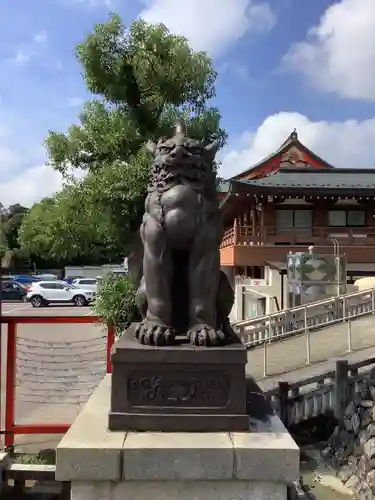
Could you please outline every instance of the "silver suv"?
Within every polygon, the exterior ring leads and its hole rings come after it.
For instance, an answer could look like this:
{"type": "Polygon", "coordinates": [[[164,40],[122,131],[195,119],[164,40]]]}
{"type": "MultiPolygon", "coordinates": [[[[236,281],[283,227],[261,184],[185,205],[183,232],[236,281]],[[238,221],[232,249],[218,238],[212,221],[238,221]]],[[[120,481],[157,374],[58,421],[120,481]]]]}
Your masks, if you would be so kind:
{"type": "Polygon", "coordinates": [[[26,298],[32,305],[34,307],[40,307],[48,305],[52,303],[71,303],[79,307],[87,305],[95,300],[96,293],[92,291],[79,288],[78,286],[70,285],[65,282],[56,280],[54,281],[42,281],[33,283],[28,290],[26,298]]]}

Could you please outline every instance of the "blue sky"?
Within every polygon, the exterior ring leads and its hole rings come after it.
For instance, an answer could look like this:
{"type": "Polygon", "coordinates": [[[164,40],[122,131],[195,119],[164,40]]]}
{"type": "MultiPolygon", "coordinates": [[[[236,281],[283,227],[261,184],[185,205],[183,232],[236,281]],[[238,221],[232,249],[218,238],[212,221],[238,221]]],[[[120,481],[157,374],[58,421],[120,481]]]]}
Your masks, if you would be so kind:
{"type": "Polygon", "coordinates": [[[336,166],[370,167],[375,165],[375,71],[375,0],[186,0],[182,2],[169,0],[1,0],[0,10],[0,201],[6,204],[19,201],[29,204],[59,188],[61,184],[60,176],[44,165],[45,155],[43,141],[49,129],[63,131],[75,120],[85,100],[89,99],[73,49],[97,23],[106,21],[111,11],[119,12],[126,25],[140,15],[150,22],[164,22],[171,30],[186,35],[193,47],[210,53],[218,72],[216,105],[221,109],[223,123],[229,134],[228,146],[221,153],[224,175],[230,175],[248,167],[277,148],[295,126],[302,141],[336,166]]]}

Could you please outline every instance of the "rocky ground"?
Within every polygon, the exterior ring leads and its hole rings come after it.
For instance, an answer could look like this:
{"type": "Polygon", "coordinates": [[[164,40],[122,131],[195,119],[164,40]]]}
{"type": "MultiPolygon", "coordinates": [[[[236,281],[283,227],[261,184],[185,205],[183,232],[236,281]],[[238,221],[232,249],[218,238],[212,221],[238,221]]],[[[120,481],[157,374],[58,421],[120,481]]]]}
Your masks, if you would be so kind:
{"type": "Polygon", "coordinates": [[[345,487],[352,491],[354,496],[359,500],[375,500],[375,370],[373,369],[366,380],[358,386],[354,397],[345,410],[342,422],[336,427],[328,442],[327,446],[322,455],[331,462],[333,468],[337,470],[337,474],[345,487]]]}

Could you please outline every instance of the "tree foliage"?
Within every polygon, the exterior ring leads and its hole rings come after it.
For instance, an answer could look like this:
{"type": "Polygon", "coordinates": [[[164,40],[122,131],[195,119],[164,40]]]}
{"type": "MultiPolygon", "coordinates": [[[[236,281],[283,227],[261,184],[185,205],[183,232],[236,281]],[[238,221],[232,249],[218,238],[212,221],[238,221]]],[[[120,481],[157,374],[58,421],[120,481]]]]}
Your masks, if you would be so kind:
{"type": "Polygon", "coordinates": [[[21,249],[18,240],[19,231],[24,217],[28,209],[17,203],[6,208],[0,203],[0,258],[4,266],[9,267],[28,267],[30,262],[29,255],[25,250],[21,249]]]}
{"type": "Polygon", "coordinates": [[[50,131],[46,139],[49,165],[67,177],[77,169],[84,170],[85,176],[82,181],[68,182],[61,193],[34,206],[23,222],[19,240],[22,246],[39,255],[46,255],[68,261],[80,257],[91,259],[102,257],[118,259],[127,253],[133,232],[140,224],[151,159],[143,146],[148,139],[170,134],[178,117],[185,118],[190,136],[209,142],[216,139],[222,147],[227,135],[220,127],[220,113],[208,103],[214,95],[216,74],[207,55],[201,52],[194,52],[183,37],[172,35],[164,25],[150,25],[141,20],[136,21],[128,28],[122,25],[119,16],[113,15],[107,23],[96,25],[94,29],[77,48],[77,56],[82,68],[87,88],[97,98],[85,104],[78,123],[71,126],[66,133],[50,131]]]}
{"type": "Polygon", "coordinates": [[[51,260],[61,263],[67,260],[73,261],[78,259],[84,251],[87,263],[103,260],[111,249],[111,234],[107,233],[108,224],[102,214],[94,212],[94,207],[87,207],[83,206],[79,187],[80,183],[68,185],[59,193],[52,198],[45,199],[33,206],[25,217],[19,233],[19,241],[22,248],[33,254],[39,255],[51,260]]]}

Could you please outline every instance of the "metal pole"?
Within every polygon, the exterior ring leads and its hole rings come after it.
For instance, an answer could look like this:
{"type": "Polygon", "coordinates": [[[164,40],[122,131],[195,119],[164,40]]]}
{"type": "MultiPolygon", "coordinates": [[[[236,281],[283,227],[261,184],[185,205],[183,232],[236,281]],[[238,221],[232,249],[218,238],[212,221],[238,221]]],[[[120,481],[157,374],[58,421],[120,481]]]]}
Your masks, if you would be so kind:
{"type": "Polygon", "coordinates": [[[337,277],[337,284],[336,282],[337,288],[337,296],[340,296],[340,255],[339,257],[340,251],[340,246],[339,242],[336,238],[332,240],[335,242],[336,267],[337,277]]]}
{"type": "Polygon", "coordinates": [[[310,333],[307,322],[307,308],[305,305],[304,312],[304,320],[306,339],[306,364],[310,364],[311,360],[310,351],[310,333]]]}
{"type": "Polygon", "coordinates": [[[0,341],[1,343],[2,337],[1,332],[2,334],[2,329],[1,325],[3,324],[2,305],[3,286],[2,285],[3,281],[2,276],[3,271],[2,264],[2,259],[0,255],[0,341]]]}
{"type": "Polygon", "coordinates": [[[267,375],[267,342],[265,338],[264,341],[264,346],[263,357],[264,365],[263,376],[266,377],[267,375]]]}
{"type": "Polygon", "coordinates": [[[269,320],[268,333],[268,339],[269,343],[271,343],[272,331],[271,320],[272,322],[271,315],[269,315],[268,322],[269,320]]]}
{"type": "MultiPolygon", "coordinates": [[[[2,330],[3,318],[2,311],[2,295],[3,290],[2,283],[2,275],[3,271],[2,264],[2,257],[0,254],[0,343],[2,340],[2,334],[1,336],[2,330]]],[[[2,232],[0,227],[0,247],[1,249],[2,241],[2,232]]]]}
{"type": "Polygon", "coordinates": [[[338,241],[334,238],[332,238],[333,248],[333,252],[335,256],[337,252],[336,251],[336,241],[338,241]]]}
{"type": "Polygon", "coordinates": [[[352,343],[351,326],[351,319],[349,318],[347,322],[347,328],[348,346],[348,352],[352,352],[352,343]]]}
{"type": "Polygon", "coordinates": [[[8,324],[7,343],[6,381],[5,404],[5,449],[9,449],[13,450],[14,444],[15,407],[15,392],[16,388],[15,384],[16,380],[16,324],[14,321],[8,324]]]}
{"type": "Polygon", "coordinates": [[[107,339],[106,366],[106,373],[112,373],[112,365],[111,361],[112,347],[115,341],[115,327],[111,325],[107,325],[107,339]]]}

